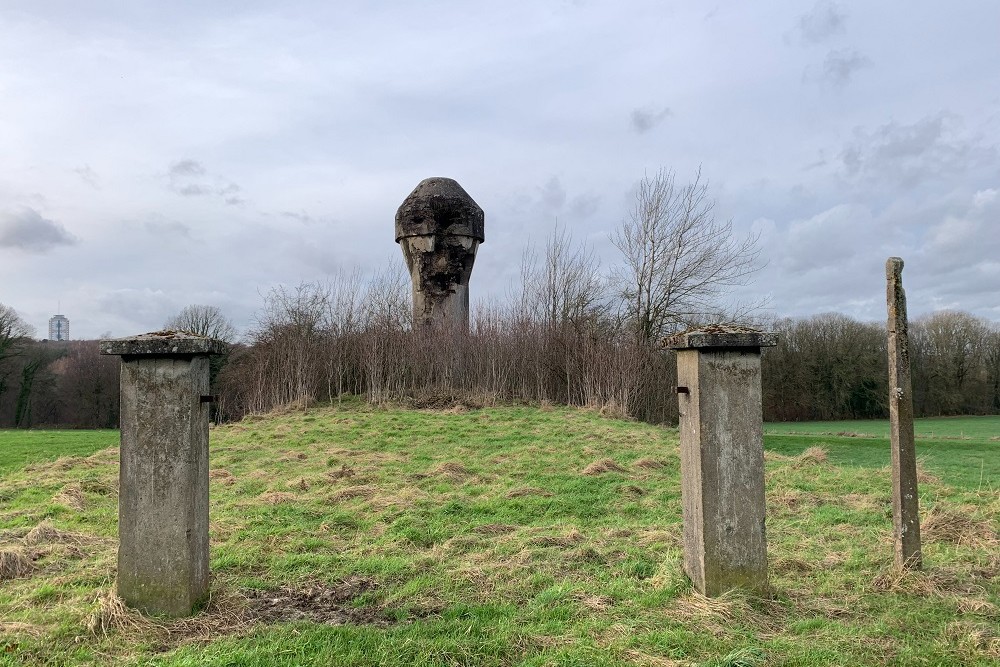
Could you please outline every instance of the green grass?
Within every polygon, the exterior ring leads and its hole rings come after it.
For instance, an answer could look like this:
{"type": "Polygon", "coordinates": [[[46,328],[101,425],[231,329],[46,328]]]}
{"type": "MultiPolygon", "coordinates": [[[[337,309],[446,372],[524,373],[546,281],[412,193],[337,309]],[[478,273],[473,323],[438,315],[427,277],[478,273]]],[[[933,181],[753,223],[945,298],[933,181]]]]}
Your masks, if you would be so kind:
{"type": "MultiPolygon", "coordinates": [[[[917,419],[914,425],[917,455],[923,470],[939,477],[949,485],[967,489],[1000,490],[1000,415],[917,419]]],[[[834,463],[844,466],[882,467],[890,464],[890,453],[888,436],[889,424],[887,420],[857,420],[851,421],[765,423],[765,446],[768,450],[787,455],[795,456],[814,446],[822,447],[834,463]]]]}
{"type": "MultiPolygon", "coordinates": [[[[925,439],[936,440],[964,439],[983,441],[1000,441],[1000,416],[974,416],[919,418],[914,420],[914,432],[917,440],[925,439]]],[[[771,434],[791,434],[834,435],[849,434],[855,437],[876,437],[889,438],[889,420],[842,420],[840,421],[794,422],[774,422],[765,424],[765,432],[771,434]]]]}
{"type": "Polygon", "coordinates": [[[0,429],[0,471],[21,467],[37,461],[56,459],[61,456],[86,456],[105,448],[117,445],[119,437],[117,430],[20,430],[0,429]]]}
{"type": "Polygon", "coordinates": [[[974,665],[994,665],[1000,657],[1000,498],[988,487],[952,482],[948,467],[968,445],[997,447],[987,441],[942,441],[920,492],[926,523],[924,571],[904,574],[892,568],[889,478],[876,441],[826,436],[769,436],[766,462],[771,595],[763,598],[734,592],[710,601],[694,593],[681,570],[679,464],[676,431],[603,417],[589,410],[510,408],[463,411],[380,410],[352,402],[341,407],[250,419],[212,430],[211,518],[213,598],[205,612],[190,620],[172,621],[119,613],[111,605],[115,563],[117,453],[114,447],[87,454],[52,443],[38,447],[36,462],[3,471],[0,486],[0,549],[33,557],[33,573],[0,584],[0,665],[495,665],[974,665]],[[256,619],[248,611],[261,590],[265,599],[299,600],[300,620],[256,619]],[[615,465],[605,473],[583,475],[588,465],[609,458],[615,465]],[[823,442],[824,453],[802,438],[823,442]]]}

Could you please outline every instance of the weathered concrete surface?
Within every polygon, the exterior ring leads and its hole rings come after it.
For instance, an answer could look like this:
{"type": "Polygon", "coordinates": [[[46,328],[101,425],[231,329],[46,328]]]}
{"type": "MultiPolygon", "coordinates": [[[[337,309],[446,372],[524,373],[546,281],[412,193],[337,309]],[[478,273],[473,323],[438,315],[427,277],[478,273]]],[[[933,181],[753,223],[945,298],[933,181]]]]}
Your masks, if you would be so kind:
{"type": "Polygon", "coordinates": [[[100,350],[103,355],[189,355],[200,354],[216,355],[225,353],[225,343],[215,339],[195,335],[187,333],[167,330],[142,334],[137,336],[115,339],[100,340],[100,350]]]}
{"type": "Polygon", "coordinates": [[[922,565],[919,513],[918,487],[914,433],[906,300],[902,282],[903,259],[891,256],[886,264],[888,324],[888,348],[890,427],[895,559],[897,566],[919,569],[922,565]]]}
{"type": "Polygon", "coordinates": [[[209,357],[218,342],[192,335],[159,332],[133,338],[101,341],[103,353],[122,355],[121,394],[121,437],[117,592],[127,605],[145,613],[181,616],[192,614],[208,595],[209,574],[208,493],[208,426],[209,404],[201,399],[209,392],[209,357]]]}
{"type": "Polygon", "coordinates": [[[677,349],[681,453],[684,558],[685,570],[698,590],[708,596],[717,596],[735,587],[762,592],[767,590],[767,576],[760,345],[775,345],[776,336],[762,332],[742,331],[716,331],[690,332],[668,342],[668,346],[677,349]],[[706,346],[706,335],[713,343],[706,346]]]}
{"type": "Polygon", "coordinates": [[[467,328],[469,317],[469,282],[479,244],[484,242],[484,212],[457,182],[449,178],[434,177],[421,181],[396,211],[395,233],[411,275],[414,324],[441,324],[467,328]]]}

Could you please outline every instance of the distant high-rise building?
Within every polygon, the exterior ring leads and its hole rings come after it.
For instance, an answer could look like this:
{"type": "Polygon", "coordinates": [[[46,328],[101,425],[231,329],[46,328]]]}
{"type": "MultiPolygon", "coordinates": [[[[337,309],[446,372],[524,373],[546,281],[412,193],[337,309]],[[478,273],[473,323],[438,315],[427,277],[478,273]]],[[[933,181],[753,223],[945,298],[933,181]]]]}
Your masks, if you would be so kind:
{"type": "Polygon", "coordinates": [[[61,314],[55,314],[49,321],[49,328],[48,337],[50,341],[68,341],[70,333],[69,326],[69,321],[67,317],[61,314]]]}

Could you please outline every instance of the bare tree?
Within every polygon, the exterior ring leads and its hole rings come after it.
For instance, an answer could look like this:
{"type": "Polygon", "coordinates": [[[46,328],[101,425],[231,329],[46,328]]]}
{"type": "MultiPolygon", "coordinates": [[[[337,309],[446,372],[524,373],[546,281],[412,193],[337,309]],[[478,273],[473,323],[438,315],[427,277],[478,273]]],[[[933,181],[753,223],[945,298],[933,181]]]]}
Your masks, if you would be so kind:
{"type": "Polygon", "coordinates": [[[168,320],[164,325],[168,329],[183,331],[220,340],[229,343],[233,343],[237,336],[236,329],[232,324],[222,313],[218,307],[207,305],[189,305],[184,308],[176,315],[168,320]]]}
{"type": "Polygon", "coordinates": [[[599,272],[599,263],[590,247],[584,243],[574,244],[572,236],[565,228],[557,226],[547,239],[541,265],[537,260],[534,249],[529,247],[521,258],[522,294],[521,305],[523,310],[530,313],[538,320],[551,326],[579,320],[584,317],[594,315],[602,310],[605,286],[599,272]]]}
{"type": "Polygon", "coordinates": [[[10,370],[6,367],[5,360],[18,356],[21,352],[24,346],[34,334],[34,329],[23,320],[13,308],[0,303],[0,396],[4,393],[8,387],[7,380],[10,370]]]}
{"type": "Polygon", "coordinates": [[[714,216],[715,201],[709,196],[708,184],[702,181],[700,168],[693,182],[686,185],[677,185],[674,172],[661,170],[652,176],[646,176],[639,182],[634,205],[623,225],[612,237],[612,241],[622,254],[626,263],[613,273],[613,281],[622,300],[624,315],[642,340],[649,341],[662,336],[670,330],[718,313],[724,301],[724,289],[748,284],[752,276],[760,267],[759,235],[751,234],[741,240],[733,238],[732,221],[720,222],[714,216]]]}

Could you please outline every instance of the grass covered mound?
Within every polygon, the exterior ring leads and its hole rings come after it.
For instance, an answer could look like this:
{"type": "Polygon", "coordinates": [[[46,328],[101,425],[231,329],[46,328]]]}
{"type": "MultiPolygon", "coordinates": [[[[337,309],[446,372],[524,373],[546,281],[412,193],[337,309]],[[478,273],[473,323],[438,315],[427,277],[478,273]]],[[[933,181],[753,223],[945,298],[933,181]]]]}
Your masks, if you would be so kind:
{"type": "Polygon", "coordinates": [[[885,466],[841,464],[819,443],[795,454],[767,452],[768,547],[773,595],[760,599],[735,592],[712,600],[695,594],[681,571],[679,463],[676,432],[572,409],[384,410],[355,404],[256,418],[211,430],[212,598],[199,616],[182,620],[145,618],[125,609],[113,594],[118,475],[116,448],[4,470],[0,488],[0,665],[130,664],[177,665],[916,665],[994,665],[1000,658],[1000,499],[993,488],[946,484],[930,465],[920,490],[925,529],[924,572],[898,572],[892,566],[890,484],[885,466]]]}

